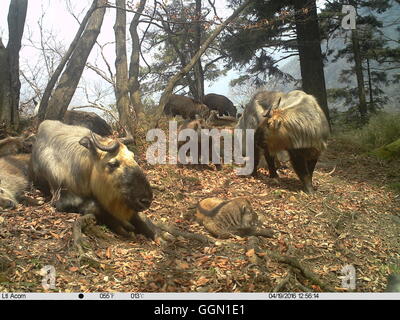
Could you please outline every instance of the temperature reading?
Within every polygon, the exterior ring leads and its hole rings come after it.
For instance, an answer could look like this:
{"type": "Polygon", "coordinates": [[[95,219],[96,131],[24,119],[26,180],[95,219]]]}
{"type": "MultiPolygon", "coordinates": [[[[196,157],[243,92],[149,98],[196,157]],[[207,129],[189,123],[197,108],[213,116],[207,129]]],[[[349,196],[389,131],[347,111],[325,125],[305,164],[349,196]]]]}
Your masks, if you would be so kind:
{"type": "Polygon", "coordinates": [[[112,293],[100,293],[100,299],[112,299],[114,298],[114,294],[112,293]]]}

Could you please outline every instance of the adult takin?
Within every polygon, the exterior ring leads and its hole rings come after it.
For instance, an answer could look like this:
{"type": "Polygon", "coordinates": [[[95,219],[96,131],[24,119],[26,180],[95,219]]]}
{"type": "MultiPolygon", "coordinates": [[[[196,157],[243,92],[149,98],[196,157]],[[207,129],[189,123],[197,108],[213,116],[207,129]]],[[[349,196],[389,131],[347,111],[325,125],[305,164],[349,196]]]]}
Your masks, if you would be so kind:
{"type": "Polygon", "coordinates": [[[218,238],[228,238],[235,235],[244,236],[257,236],[272,237],[273,233],[270,229],[260,228],[258,227],[259,223],[257,213],[252,208],[250,201],[245,198],[237,198],[225,201],[218,198],[207,198],[202,200],[198,203],[195,216],[200,223],[214,236],[218,238]]]}
{"type": "Polygon", "coordinates": [[[178,115],[182,116],[185,119],[195,119],[197,114],[204,119],[208,117],[210,111],[208,107],[200,102],[195,100],[195,99],[184,96],[172,94],[164,108],[164,113],[169,116],[173,116],[174,117],[178,115]]]}
{"type": "Polygon", "coordinates": [[[259,158],[259,153],[263,151],[269,167],[269,172],[271,177],[278,177],[274,162],[274,156],[281,151],[287,151],[294,170],[303,184],[304,188],[307,193],[312,193],[314,190],[312,184],[312,178],[315,166],[322,151],[326,149],[330,130],[329,124],[323,111],[313,96],[299,90],[295,90],[285,94],[278,94],[265,91],[256,94],[251,103],[257,108],[265,110],[262,112],[263,119],[258,126],[255,133],[255,169],[259,158]]]}
{"type": "Polygon", "coordinates": [[[0,140],[0,157],[8,155],[13,155],[21,153],[30,153],[32,149],[32,145],[35,139],[34,135],[27,132],[26,133],[20,136],[12,137],[8,137],[0,140]]]}
{"type": "Polygon", "coordinates": [[[16,155],[11,155],[0,157],[0,208],[15,208],[17,204],[21,201],[25,200],[23,193],[29,186],[28,175],[28,171],[30,156],[29,154],[20,154],[16,155]]]}
{"type": "Polygon", "coordinates": [[[208,107],[209,109],[218,111],[218,112],[220,116],[225,115],[236,117],[237,110],[235,106],[233,104],[231,100],[226,97],[225,96],[213,93],[211,93],[204,96],[204,102],[208,107]]]}
{"type": "Polygon", "coordinates": [[[154,234],[139,217],[138,212],[145,210],[150,206],[153,196],[151,187],[144,173],[134,159],[134,155],[126,146],[116,139],[101,137],[84,127],[66,125],[58,121],[46,120],[40,124],[37,135],[37,140],[33,147],[31,163],[31,169],[33,180],[38,186],[51,192],[56,206],[59,211],[91,213],[95,214],[98,221],[106,223],[114,232],[124,236],[130,236],[129,232],[142,233],[149,237],[154,238],[154,234]]]}
{"type": "Polygon", "coordinates": [[[111,126],[107,122],[94,112],[89,112],[73,110],[66,110],[63,120],[63,123],[70,125],[76,125],[85,127],[98,134],[102,136],[110,136],[113,132],[111,126]]]}

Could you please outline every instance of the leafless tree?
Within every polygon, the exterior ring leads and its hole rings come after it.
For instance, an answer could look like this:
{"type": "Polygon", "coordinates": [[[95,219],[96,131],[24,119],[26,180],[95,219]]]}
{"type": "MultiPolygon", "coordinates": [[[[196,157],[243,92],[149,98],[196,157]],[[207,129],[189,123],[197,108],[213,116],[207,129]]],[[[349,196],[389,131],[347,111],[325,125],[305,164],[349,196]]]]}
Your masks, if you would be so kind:
{"type": "Polygon", "coordinates": [[[24,29],[27,9],[27,0],[11,0],[9,8],[8,17],[9,40],[6,48],[0,39],[0,122],[4,122],[7,127],[12,126],[16,129],[19,124],[19,99],[21,85],[19,77],[19,54],[21,47],[21,42],[24,29]]]}
{"type": "Polygon", "coordinates": [[[131,105],[129,96],[128,79],[128,71],[126,47],[126,10],[125,12],[126,5],[125,0],[116,0],[116,18],[114,27],[116,43],[116,58],[115,62],[116,74],[116,83],[115,87],[116,103],[119,115],[120,123],[127,133],[132,137],[134,136],[136,124],[136,115],[134,110],[131,105]]]}
{"type": "Polygon", "coordinates": [[[43,95],[38,115],[40,122],[45,118],[50,119],[61,119],[67,108],[77,86],[89,54],[95,42],[100,31],[105,11],[106,0],[94,0],[90,8],[86,14],[77,33],[70,46],[50,80],[43,95]],[[60,78],[58,85],[54,92],[53,96],[51,96],[54,88],[59,78],[60,78]],[[60,74],[66,67],[64,73],[60,74]]]}

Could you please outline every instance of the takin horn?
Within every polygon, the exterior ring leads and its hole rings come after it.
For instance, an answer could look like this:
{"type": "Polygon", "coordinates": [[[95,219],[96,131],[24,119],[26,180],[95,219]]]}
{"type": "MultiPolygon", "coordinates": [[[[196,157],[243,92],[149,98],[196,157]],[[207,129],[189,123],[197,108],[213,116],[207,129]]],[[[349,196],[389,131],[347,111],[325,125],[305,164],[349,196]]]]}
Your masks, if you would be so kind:
{"type": "Polygon", "coordinates": [[[97,148],[103,151],[110,152],[112,153],[117,151],[119,149],[120,143],[117,141],[113,141],[115,142],[110,145],[105,145],[98,140],[96,136],[92,131],[91,133],[91,137],[93,142],[96,147],[97,148]]]}

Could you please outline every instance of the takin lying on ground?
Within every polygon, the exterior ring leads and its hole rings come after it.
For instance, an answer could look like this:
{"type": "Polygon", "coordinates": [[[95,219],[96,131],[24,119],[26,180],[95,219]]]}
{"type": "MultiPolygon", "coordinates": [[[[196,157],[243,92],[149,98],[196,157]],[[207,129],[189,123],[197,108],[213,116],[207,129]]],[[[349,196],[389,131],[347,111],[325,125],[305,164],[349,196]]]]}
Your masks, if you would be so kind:
{"type": "Polygon", "coordinates": [[[58,121],[46,120],[40,124],[32,153],[31,166],[32,177],[34,182],[40,189],[52,193],[56,208],[60,211],[90,213],[94,214],[99,222],[107,224],[113,231],[123,236],[130,237],[130,232],[142,233],[151,238],[155,238],[155,231],[150,229],[148,224],[139,217],[138,213],[149,208],[153,198],[152,190],[146,176],[134,159],[134,155],[126,146],[116,139],[101,137],[84,127],[66,125],[58,121]]]}
{"type": "Polygon", "coordinates": [[[258,214],[253,210],[249,200],[245,198],[237,198],[227,201],[216,198],[207,198],[202,200],[198,203],[195,216],[200,223],[214,236],[218,238],[228,238],[235,235],[242,236],[255,236],[272,237],[273,233],[272,230],[258,227],[258,214]]]}

